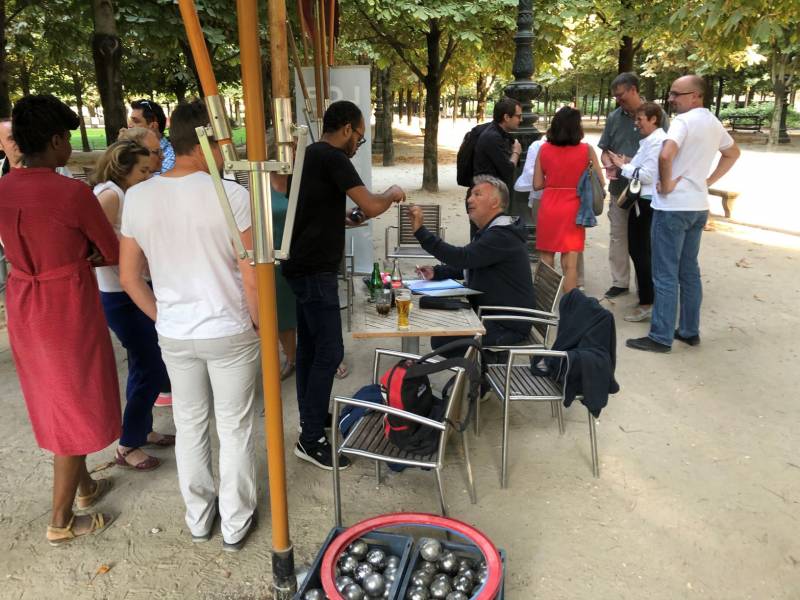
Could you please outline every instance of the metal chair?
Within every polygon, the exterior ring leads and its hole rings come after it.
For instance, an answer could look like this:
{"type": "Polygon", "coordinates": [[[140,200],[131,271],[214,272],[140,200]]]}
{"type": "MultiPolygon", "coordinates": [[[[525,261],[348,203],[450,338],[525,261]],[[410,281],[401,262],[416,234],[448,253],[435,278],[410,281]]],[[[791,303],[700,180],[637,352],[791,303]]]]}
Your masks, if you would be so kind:
{"type": "MultiPolygon", "coordinates": [[[[333,479],[336,525],[341,526],[342,521],[339,464],[339,454],[363,457],[374,460],[377,482],[381,482],[381,463],[395,463],[434,470],[439,494],[441,512],[444,517],[447,513],[441,471],[445,463],[445,453],[448,434],[453,429],[453,419],[466,396],[467,376],[465,369],[454,367],[442,373],[444,377],[451,377],[449,371],[455,373],[456,378],[446,403],[442,420],[434,420],[391,407],[341,396],[334,397],[332,439],[333,451],[333,479]],[[386,414],[396,415],[439,431],[438,449],[428,455],[417,455],[402,450],[387,440],[384,434],[384,418],[386,414]],[[338,426],[340,410],[345,406],[363,407],[369,411],[351,429],[341,442],[338,426]]],[[[383,349],[376,349],[373,370],[373,384],[379,380],[381,358],[387,358],[394,361],[405,358],[416,359],[418,355],[383,349]]],[[[465,459],[471,502],[477,501],[465,428],[460,432],[465,459]]],[[[466,355],[467,359],[475,359],[475,349],[470,347],[466,355]]]]}
{"type": "Polygon", "coordinates": [[[72,178],[81,181],[87,185],[91,185],[89,181],[89,177],[91,176],[92,170],[86,169],[86,168],[81,172],[72,172],[72,178]]]}
{"type": "MultiPolygon", "coordinates": [[[[503,346],[483,346],[484,352],[504,352],[512,349],[531,348],[546,348],[552,333],[558,326],[558,318],[556,310],[563,284],[563,277],[551,267],[540,261],[537,265],[534,274],[534,309],[518,307],[496,306],[485,306],[479,307],[477,313],[483,324],[492,321],[519,321],[531,323],[531,331],[527,339],[513,345],[503,346]]],[[[477,436],[480,431],[480,402],[475,409],[474,429],[477,436]]],[[[555,408],[551,415],[557,416],[555,408]]]]}
{"type": "Polygon", "coordinates": [[[350,238],[349,251],[346,249],[342,257],[339,275],[344,282],[346,287],[346,306],[340,308],[347,309],[347,330],[351,332],[352,328],[353,302],[354,302],[355,271],[354,260],[355,260],[354,239],[350,238]]]}
{"type": "MultiPolygon", "coordinates": [[[[528,401],[549,402],[558,419],[560,436],[564,434],[563,404],[565,395],[564,384],[548,376],[538,376],[533,374],[530,365],[539,359],[551,357],[559,359],[565,382],[570,368],[567,352],[533,348],[515,349],[508,350],[508,358],[505,364],[490,364],[486,366],[485,380],[501,400],[503,407],[502,457],[501,470],[501,487],[507,488],[507,467],[508,457],[510,405],[511,401],[528,401]],[[525,358],[524,364],[515,364],[518,358],[525,358]]],[[[594,416],[587,410],[589,425],[589,431],[593,477],[599,477],[599,464],[594,416]]],[[[582,396],[577,396],[574,402],[580,402],[582,396]]]]}
{"type": "MultiPolygon", "coordinates": [[[[431,255],[422,249],[414,234],[409,213],[409,207],[401,204],[398,208],[398,224],[385,228],[385,259],[433,259],[431,255]],[[390,247],[390,237],[389,233],[391,229],[397,229],[397,244],[390,247]]],[[[441,213],[439,205],[418,205],[422,210],[426,228],[437,233],[444,240],[446,228],[441,225],[441,213]]]]}

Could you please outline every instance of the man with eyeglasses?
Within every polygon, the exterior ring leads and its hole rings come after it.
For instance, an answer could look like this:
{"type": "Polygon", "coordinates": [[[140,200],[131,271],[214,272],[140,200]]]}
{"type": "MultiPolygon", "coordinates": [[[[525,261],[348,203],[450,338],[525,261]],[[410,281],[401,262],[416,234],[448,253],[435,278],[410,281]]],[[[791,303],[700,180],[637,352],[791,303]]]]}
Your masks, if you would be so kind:
{"type": "MultiPolygon", "coordinates": [[[[602,150],[601,159],[609,180],[610,203],[608,213],[610,224],[610,236],[608,257],[612,281],[612,285],[605,293],[605,297],[612,299],[628,293],[630,280],[630,261],[628,247],[628,217],[629,209],[622,209],[617,204],[617,199],[629,183],[628,179],[620,175],[619,170],[611,161],[610,153],[632,158],[638,150],[642,136],[635,124],[636,112],[643,102],[639,92],[639,78],[635,73],[627,72],[618,75],[612,82],[610,89],[619,106],[608,115],[598,146],[602,150]]],[[[665,131],[669,128],[669,120],[666,113],[662,113],[662,126],[665,131]]]]}
{"type": "Polygon", "coordinates": [[[158,136],[162,155],[162,159],[161,170],[153,174],[160,174],[170,170],[175,166],[175,153],[169,141],[164,134],[166,127],[166,116],[162,108],[158,103],[148,100],[142,99],[131,102],[131,111],[128,124],[129,127],[142,127],[150,129],[158,136]]]}
{"type": "MultiPolygon", "coordinates": [[[[299,183],[299,194],[289,260],[282,264],[282,272],[296,296],[297,327],[296,384],[301,430],[300,438],[294,449],[295,455],[323,469],[332,470],[332,448],[324,432],[334,376],[344,354],[338,291],[338,272],[344,251],[347,195],[357,204],[368,218],[380,215],[392,205],[406,199],[403,190],[394,184],[381,194],[374,194],[366,188],[350,160],[365,141],[365,121],[361,111],[353,102],[337,101],[330,105],[323,116],[323,133],[319,141],[308,146],[299,183]]],[[[346,457],[340,457],[339,468],[346,468],[350,463],[346,457]]]]}
{"type": "Polygon", "coordinates": [[[738,146],[717,118],[703,106],[703,98],[707,92],[704,80],[695,74],[677,78],[670,88],[669,101],[677,113],[659,154],[659,181],[651,205],[653,212],[651,229],[653,278],[655,295],[649,336],[627,340],[626,345],[633,349],[663,353],[670,352],[674,338],[690,346],[699,346],[700,311],[702,299],[702,286],[698,261],[701,236],[708,217],[708,188],[730,170],[741,154],[738,146]],[[708,174],[718,152],[721,156],[712,173],[708,174]],[[677,329],[676,314],[680,304],[680,309],[677,329]]]}

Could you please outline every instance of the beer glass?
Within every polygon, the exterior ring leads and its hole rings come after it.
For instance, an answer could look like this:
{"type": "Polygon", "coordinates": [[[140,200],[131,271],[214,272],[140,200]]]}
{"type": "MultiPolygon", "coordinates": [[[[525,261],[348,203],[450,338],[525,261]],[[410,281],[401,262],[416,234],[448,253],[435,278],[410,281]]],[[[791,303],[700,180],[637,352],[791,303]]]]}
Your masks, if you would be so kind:
{"type": "Polygon", "coordinates": [[[398,316],[398,329],[405,330],[409,328],[409,315],[411,308],[411,291],[407,289],[394,289],[395,296],[395,300],[398,316]]]}

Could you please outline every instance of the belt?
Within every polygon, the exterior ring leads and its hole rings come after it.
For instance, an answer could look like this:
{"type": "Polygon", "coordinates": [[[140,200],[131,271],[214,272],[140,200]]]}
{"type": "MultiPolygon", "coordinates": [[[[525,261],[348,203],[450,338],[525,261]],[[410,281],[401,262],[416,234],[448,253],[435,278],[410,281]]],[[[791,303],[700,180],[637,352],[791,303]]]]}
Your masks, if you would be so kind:
{"type": "Polygon", "coordinates": [[[38,283],[46,281],[61,279],[80,273],[82,269],[91,270],[91,264],[85,258],[80,260],[70,263],[36,274],[30,274],[20,270],[12,265],[12,269],[9,273],[9,277],[15,279],[28,282],[38,283]]]}

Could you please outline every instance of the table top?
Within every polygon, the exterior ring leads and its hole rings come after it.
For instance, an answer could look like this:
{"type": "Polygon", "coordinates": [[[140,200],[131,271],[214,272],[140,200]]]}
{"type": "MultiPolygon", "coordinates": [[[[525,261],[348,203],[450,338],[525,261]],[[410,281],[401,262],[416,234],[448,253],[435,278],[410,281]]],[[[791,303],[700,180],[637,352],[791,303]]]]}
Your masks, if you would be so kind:
{"type": "Polygon", "coordinates": [[[469,336],[477,334],[485,335],[485,329],[474,311],[470,309],[453,310],[419,309],[419,300],[421,296],[412,295],[412,306],[409,317],[409,328],[401,331],[397,327],[397,311],[394,307],[387,316],[378,315],[374,303],[368,303],[366,287],[356,278],[351,332],[352,338],[423,337],[450,336],[469,336]]]}

